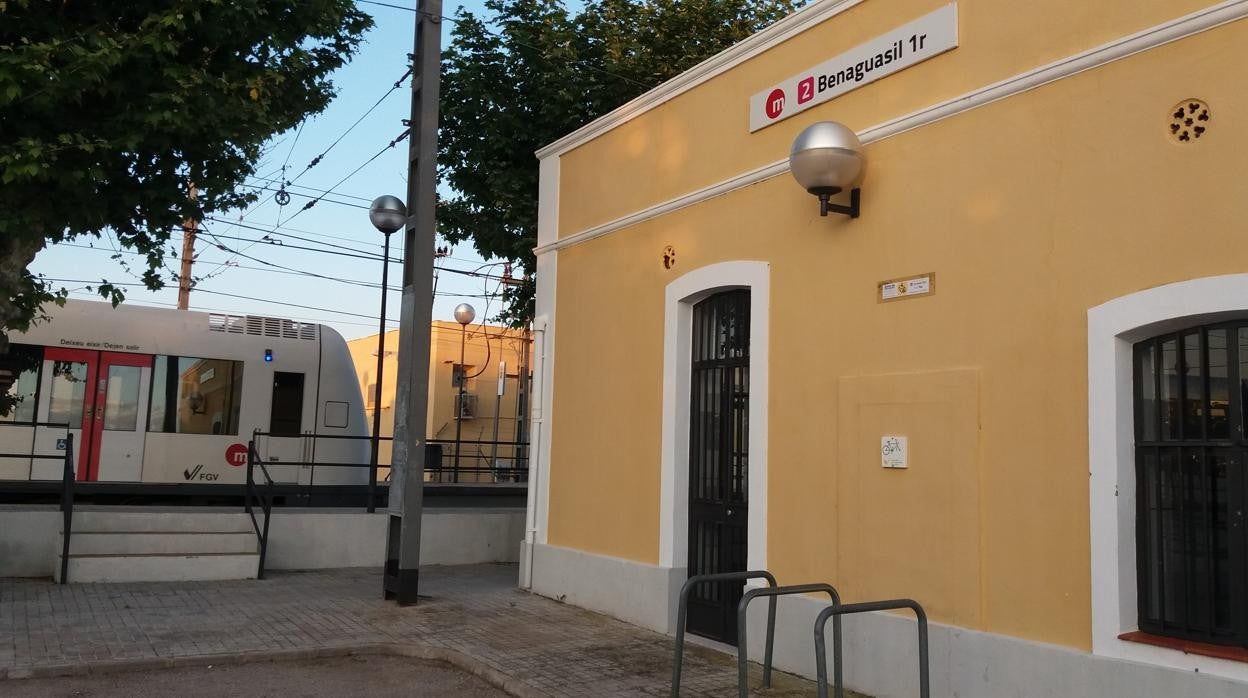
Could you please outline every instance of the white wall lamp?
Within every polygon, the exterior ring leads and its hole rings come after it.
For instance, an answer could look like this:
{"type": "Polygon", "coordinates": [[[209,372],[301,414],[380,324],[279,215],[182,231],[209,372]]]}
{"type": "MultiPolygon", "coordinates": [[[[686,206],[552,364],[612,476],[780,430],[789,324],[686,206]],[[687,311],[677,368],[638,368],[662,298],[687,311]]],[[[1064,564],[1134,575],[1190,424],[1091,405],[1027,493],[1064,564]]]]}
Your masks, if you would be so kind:
{"type": "Polygon", "coordinates": [[[789,160],[791,172],[800,185],[820,200],[820,216],[826,216],[831,212],[858,218],[860,214],[860,190],[858,186],[865,172],[866,161],[860,140],[852,130],[840,123],[827,121],[813,124],[800,133],[794,141],[789,160]],[[850,192],[850,205],[830,203],[830,198],[848,188],[850,192]]]}

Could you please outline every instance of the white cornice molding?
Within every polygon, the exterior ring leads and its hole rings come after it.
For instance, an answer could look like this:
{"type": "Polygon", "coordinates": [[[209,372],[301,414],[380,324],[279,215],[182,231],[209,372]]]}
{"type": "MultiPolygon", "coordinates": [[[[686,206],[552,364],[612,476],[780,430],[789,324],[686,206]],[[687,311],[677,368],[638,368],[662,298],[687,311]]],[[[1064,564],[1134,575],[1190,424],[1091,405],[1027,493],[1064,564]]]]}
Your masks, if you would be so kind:
{"type": "MultiPolygon", "coordinates": [[[[866,129],[858,134],[864,144],[880,141],[906,132],[1104,65],[1245,18],[1248,14],[1248,0],[1226,0],[1215,5],[1026,72],[866,129]]],[[[788,163],[787,158],[745,172],[730,178],[565,237],[555,242],[534,248],[539,255],[576,245],[786,173],[788,163]]]]}
{"type": "Polygon", "coordinates": [[[834,16],[859,4],[865,0],[821,0],[779,20],[766,29],[734,45],[554,142],[539,149],[536,154],[539,159],[561,155],[632,119],[637,117],[741,64],[834,16]]]}

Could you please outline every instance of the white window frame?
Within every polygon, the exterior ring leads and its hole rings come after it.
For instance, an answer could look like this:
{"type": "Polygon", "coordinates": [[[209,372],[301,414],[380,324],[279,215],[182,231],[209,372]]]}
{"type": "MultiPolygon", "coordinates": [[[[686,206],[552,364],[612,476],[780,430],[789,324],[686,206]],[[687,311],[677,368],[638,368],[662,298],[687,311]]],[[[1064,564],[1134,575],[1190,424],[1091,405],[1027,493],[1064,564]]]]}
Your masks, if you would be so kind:
{"type": "Polygon", "coordinates": [[[1092,623],[1092,648],[1095,655],[1201,672],[1248,682],[1248,664],[1186,653],[1179,650],[1121,640],[1119,635],[1139,630],[1135,525],[1136,517],[1136,489],[1134,443],[1133,343],[1183,328],[1248,317],[1248,274],[1235,274],[1182,281],[1126,295],[1088,310],[1089,503],[1090,507],[1092,623]]]}

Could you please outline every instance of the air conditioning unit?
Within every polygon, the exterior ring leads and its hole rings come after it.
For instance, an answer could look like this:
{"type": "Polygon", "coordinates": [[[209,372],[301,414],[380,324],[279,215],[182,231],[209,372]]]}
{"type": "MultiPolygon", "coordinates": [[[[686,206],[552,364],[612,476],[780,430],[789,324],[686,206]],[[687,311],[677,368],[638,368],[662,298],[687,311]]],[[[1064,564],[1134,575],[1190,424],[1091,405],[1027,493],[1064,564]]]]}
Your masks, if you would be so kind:
{"type": "Polygon", "coordinates": [[[457,411],[459,419],[474,419],[477,413],[478,396],[474,394],[465,393],[456,395],[457,411]]]}

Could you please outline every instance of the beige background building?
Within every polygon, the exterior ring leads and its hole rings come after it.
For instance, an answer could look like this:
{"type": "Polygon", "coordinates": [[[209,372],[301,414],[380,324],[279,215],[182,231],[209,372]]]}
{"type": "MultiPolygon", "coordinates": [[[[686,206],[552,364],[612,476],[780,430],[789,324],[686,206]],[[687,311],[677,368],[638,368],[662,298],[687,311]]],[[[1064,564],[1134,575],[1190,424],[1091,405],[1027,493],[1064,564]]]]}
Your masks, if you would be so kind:
{"type": "MultiPolygon", "coordinates": [[[[519,401],[522,392],[519,380],[523,367],[530,366],[531,341],[523,331],[498,326],[473,324],[464,329],[456,322],[435,321],[431,327],[431,343],[427,426],[426,435],[431,442],[444,442],[442,481],[451,481],[456,431],[456,407],[459,389],[456,380],[462,336],[466,380],[463,418],[461,424],[460,481],[493,481],[490,471],[496,453],[493,444],[472,442],[493,442],[497,414],[498,438],[497,463],[504,469],[513,468],[517,452],[515,447],[519,401]],[[500,368],[505,368],[504,395],[498,399],[500,368]]],[[[366,414],[371,429],[374,407],[377,347],[377,335],[351,340],[348,345],[365,400],[366,414]]],[[[381,410],[381,436],[393,436],[395,388],[397,376],[398,329],[386,334],[381,410]]],[[[391,461],[391,443],[382,441],[379,463],[388,466],[391,461]]],[[[439,479],[438,475],[429,469],[428,478],[439,479]]]]}

